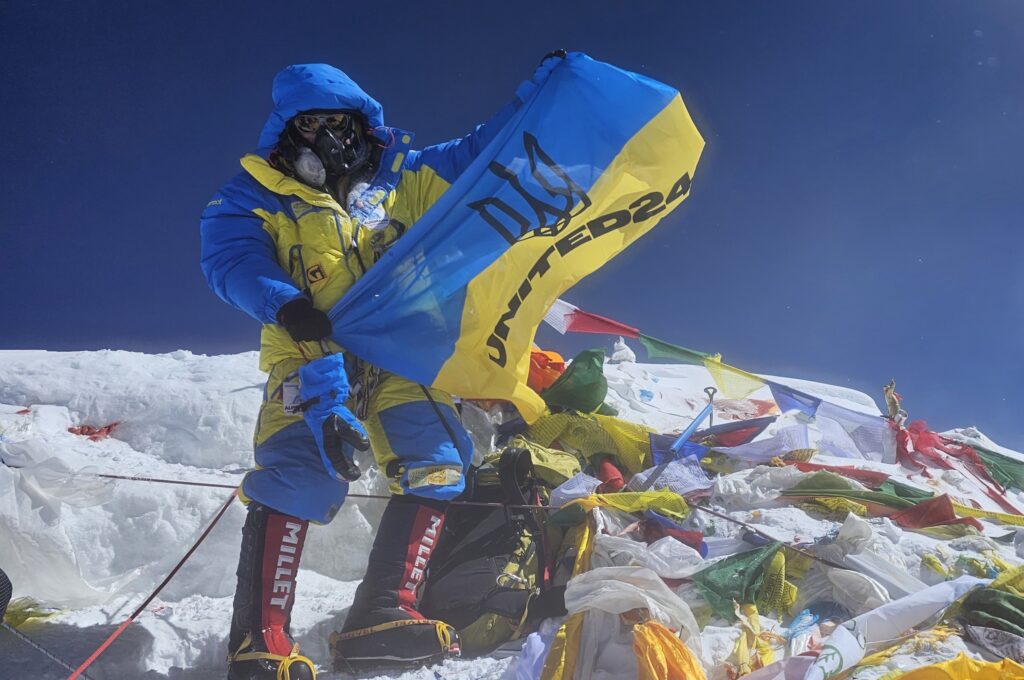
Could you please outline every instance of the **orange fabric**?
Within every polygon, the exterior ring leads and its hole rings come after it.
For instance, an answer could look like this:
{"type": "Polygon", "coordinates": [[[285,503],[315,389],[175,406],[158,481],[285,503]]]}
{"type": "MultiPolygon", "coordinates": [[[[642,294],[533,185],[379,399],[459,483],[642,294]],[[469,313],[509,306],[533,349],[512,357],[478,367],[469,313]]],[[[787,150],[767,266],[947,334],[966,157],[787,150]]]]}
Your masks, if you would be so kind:
{"type": "Polygon", "coordinates": [[[536,392],[541,393],[553,384],[566,369],[564,358],[556,352],[543,350],[532,350],[531,355],[530,370],[528,380],[528,386],[536,392]]]}
{"type": "Polygon", "coordinates": [[[596,474],[598,478],[602,483],[595,492],[600,494],[617,492],[625,486],[625,481],[621,472],[615,465],[611,457],[602,457],[597,466],[596,474]]]}
{"type": "Polygon", "coordinates": [[[88,425],[77,426],[68,428],[68,432],[74,434],[88,437],[90,441],[99,441],[108,438],[118,426],[119,422],[116,421],[107,425],[101,427],[97,427],[88,425]]]}

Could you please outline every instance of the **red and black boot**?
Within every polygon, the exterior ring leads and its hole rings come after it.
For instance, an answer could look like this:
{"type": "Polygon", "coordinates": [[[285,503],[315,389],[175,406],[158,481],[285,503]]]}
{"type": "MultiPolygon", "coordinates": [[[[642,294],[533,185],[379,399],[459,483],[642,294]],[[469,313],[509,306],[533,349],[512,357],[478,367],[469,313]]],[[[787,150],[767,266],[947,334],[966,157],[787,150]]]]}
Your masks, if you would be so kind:
{"type": "Polygon", "coordinates": [[[308,523],[254,502],[249,505],[247,519],[244,526],[229,642],[229,680],[315,680],[316,673],[312,661],[301,655],[289,632],[290,616],[295,594],[296,577],[308,523]]]}
{"type": "Polygon", "coordinates": [[[418,666],[459,655],[458,638],[455,629],[443,622],[426,618],[418,612],[422,584],[432,555],[441,536],[447,503],[410,496],[394,496],[389,502],[376,535],[365,576],[357,590],[354,601],[342,630],[330,636],[335,670],[352,672],[370,668],[418,666]]]}

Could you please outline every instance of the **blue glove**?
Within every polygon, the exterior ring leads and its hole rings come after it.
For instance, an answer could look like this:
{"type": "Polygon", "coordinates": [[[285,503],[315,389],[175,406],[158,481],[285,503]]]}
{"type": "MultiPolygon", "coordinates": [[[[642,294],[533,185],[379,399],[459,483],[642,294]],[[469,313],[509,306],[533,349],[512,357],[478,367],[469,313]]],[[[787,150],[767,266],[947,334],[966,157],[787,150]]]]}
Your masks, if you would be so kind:
{"type": "Polygon", "coordinates": [[[299,368],[300,388],[299,395],[303,405],[305,420],[311,429],[317,444],[322,461],[329,474],[339,480],[354,481],[360,477],[360,469],[353,459],[353,449],[364,451],[369,449],[368,435],[360,422],[344,404],[349,394],[349,386],[342,353],[337,353],[311,362],[299,368]]]}

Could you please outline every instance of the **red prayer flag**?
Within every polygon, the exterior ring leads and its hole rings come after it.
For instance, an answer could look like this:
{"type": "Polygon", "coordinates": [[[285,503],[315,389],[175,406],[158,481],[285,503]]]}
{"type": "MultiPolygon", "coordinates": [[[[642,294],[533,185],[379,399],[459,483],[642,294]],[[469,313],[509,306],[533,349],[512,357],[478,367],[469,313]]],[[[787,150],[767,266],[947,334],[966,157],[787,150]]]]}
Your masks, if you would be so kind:
{"type": "Polygon", "coordinates": [[[636,339],[640,333],[638,329],[598,315],[577,309],[569,315],[567,330],[574,332],[619,335],[636,339]]]}
{"type": "Polygon", "coordinates": [[[919,503],[913,507],[898,511],[890,515],[890,519],[905,528],[922,528],[956,524],[965,524],[973,527],[983,532],[983,527],[979,521],[973,518],[958,518],[955,514],[952,502],[948,495],[944,494],[939,496],[919,503]]]}

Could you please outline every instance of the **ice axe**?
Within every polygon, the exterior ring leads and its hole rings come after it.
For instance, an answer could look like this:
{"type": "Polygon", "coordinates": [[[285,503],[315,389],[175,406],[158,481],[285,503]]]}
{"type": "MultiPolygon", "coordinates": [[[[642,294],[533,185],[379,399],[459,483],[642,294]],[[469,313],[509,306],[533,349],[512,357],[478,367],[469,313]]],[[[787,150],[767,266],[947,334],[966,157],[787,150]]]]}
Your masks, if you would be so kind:
{"type": "MultiPolygon", "coordinates": [[[[704,389],[705,394],[707,394],[709,401],[709,405],[713,408],[713,404],[714,398],[718,391],[716,387],[712,386],[709,386],[704,389]]],[[[713,409],[709,415],[708,424],[709,428],[713,426],[713,409]]]]}

